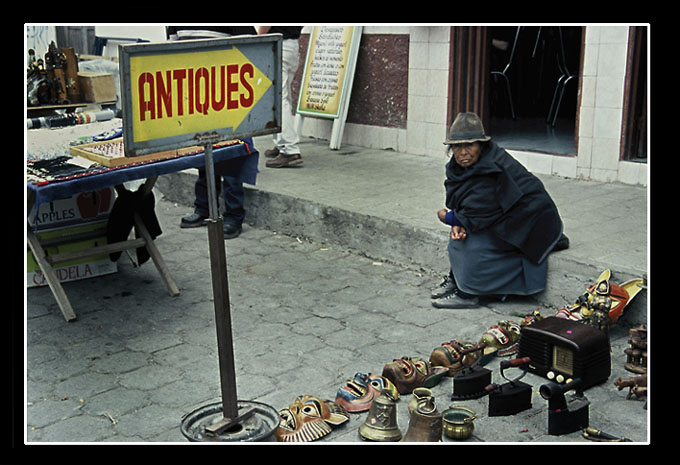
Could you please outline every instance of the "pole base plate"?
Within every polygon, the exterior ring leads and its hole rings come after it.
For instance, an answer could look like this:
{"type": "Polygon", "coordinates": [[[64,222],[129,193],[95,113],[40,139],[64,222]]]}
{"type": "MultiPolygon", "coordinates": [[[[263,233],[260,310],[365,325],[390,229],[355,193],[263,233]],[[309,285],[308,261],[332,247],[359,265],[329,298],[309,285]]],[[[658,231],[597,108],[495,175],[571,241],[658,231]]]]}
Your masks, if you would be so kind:
{"type": "Polygon", "coordinates": [[[237,401],[240,416],[232,421],[224,418],[222,401],[203,406],[186,415],[183,419],[181,425],[181,432],[190,442],[244,442],[275,441],[273,434],[280,422],[280,417],[277,411],[272,407],[262,403],[251,401],[237,401]]]}

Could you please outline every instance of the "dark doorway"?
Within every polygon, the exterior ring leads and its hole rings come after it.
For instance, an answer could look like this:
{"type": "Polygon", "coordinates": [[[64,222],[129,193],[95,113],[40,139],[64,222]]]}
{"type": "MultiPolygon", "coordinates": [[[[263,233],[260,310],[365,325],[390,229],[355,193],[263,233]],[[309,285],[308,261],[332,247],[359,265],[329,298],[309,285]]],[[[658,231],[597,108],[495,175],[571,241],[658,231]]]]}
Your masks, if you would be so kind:
{"type": "Polygon", "coordinates": [[[490,63],[489,102],[489,133],[503,148],[567,155],[576,155],[575,135],[582,43],[582,26],[493,26],[486,29],[490,63]]]}
{"type": "Polygon", "coordinates": [[[633,26],[630,30],[627,71],[627,85],[624,100],[624,122],[622,148],[622,159],[634,162],[647,162],[647,74],[648,70],[647,45],[647,26],[633,26]]]}

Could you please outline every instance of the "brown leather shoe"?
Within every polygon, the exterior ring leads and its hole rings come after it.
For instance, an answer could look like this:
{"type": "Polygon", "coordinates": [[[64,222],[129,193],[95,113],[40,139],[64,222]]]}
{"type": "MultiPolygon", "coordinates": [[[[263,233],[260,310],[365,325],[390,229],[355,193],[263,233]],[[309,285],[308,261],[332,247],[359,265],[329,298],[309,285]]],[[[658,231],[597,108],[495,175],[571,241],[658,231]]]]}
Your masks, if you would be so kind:
{"type": "Polygon", "coordinates": [[[277,157],[280,153],[278,148],[276,147],[274,147],[274,148],[266,150],[265,151],[264,153],[265,157],[269,158],[273,158],[277,157]]]}
{"type": "Polygon", "coordinates": [[[279,168],[297,165],[303,163],[303,161],[300,154],[293,154],[289,155],[279,154],[276,158],[267,161],[265,165],[271,168],[279,168]]]}

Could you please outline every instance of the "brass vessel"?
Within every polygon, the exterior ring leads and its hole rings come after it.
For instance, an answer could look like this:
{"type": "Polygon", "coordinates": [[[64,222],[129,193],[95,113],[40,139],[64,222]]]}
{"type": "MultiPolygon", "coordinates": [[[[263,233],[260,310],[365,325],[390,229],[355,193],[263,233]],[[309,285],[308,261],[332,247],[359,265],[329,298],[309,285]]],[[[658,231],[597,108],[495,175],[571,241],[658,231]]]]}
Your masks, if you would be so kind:
{"type": "Polygon", "coordinates": [[[434,396],[431,390],[427,388],[423,387],[418,387],[412,390],[412,397],[408,404],[408,410],[410,414],[417,409],[418,404],[421,400],[434,396]]]}
{"type": "Polygon", "coordinates": [[[410,416],[409,427],[402,441],[407,442],[442,442],[442,417],[441,413],[437,411],[435,404],[434,397],[430,396],[419,400],[416,409],[410,412],[410,416]]]}
{"type": "Polygon", "coordinates": [[[458,440],[468,439],[472,434],[474,430],[474,421],[476,418],[476,413],[472,409],[462,406],[452,405],[442,413],[443,429],[445,435],[450,438],[458,440]]]}

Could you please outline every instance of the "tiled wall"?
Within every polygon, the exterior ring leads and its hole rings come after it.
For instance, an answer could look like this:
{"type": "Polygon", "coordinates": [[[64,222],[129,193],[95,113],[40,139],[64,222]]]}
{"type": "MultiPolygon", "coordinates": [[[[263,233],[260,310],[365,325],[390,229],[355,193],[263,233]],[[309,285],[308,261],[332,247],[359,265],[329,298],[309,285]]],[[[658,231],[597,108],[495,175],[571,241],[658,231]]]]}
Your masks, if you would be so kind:
{"type": "Polygon", "coordinates": [[[410,33],[409,79],[408,125],[404,140],[404,150],[410,153],[428,155],[438,157],[445,153],[443,142],[446,136],[450,50],[450,26],[411,26],[410,33]]]}
{"type": "MultiPolygon", "coordinates": [[[[450,26],[365,26],[362,34],[409,34],[409,59],[407,124],[405,129],[362,125],[347,123],[344,130],[343,145],[356,145],[369,148],[386,149],[422,155],[440,156],[444,154],[443,142],[446,132],[446,115],[449,56],[449,38],[450,26]]],[[[331,121],[305,117],[303,125],[303,135],[321,138],[330,138],[332,127],[331,121]]]]}
{"type": "Polygon", "coordinates": [[[632,184],[647,185],[647,164],[620,161],[620,147],[628,41],[629,26],[586,26],[581,103],[579,125],[579,140],[576,176],[603,181],[616,181],[632,184]]]}

